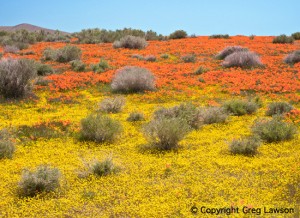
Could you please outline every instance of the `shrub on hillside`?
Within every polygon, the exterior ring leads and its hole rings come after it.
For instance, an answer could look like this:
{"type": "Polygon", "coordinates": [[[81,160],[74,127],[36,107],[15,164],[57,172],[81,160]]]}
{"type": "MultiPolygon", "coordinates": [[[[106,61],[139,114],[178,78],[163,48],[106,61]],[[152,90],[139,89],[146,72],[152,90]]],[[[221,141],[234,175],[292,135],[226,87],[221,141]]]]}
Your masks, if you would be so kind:
{"type": "Polygon", "coordinates": [[[122,68],[117,71],[112,81],[111,86],[112,90],[116,92],[136,92],[151,91],[155,90],[155,79],[153,74],[148,70],[144,68],[127,66],[127,67],[122,68]]]}
{"type": "Polygon", "coordinates": [[[19,48],[14,45],[5,45],[3,49],[4,53],[14,53],[14,54],[19,52],[21,50],[19,48]]]}
{"type": "Polygon", "coordinates": [[[91,69],[96,73],[102,73],[109,69],[110,67],[107,61],[101,58],[101,60],[97,63],[95,64],[91,64],[91,69]]]}
{"type": "Polygon", "coordinates": [[[177,30],[175,31],[169,35],[169,39],[179,39],[186,38],[187,36],[187,35],[186,31],[182,30],[177,30]]]}
{"type": "Polygon", "coordinates": [[[80,60],[74,60],[70,62],[72,70],[76,71],[77,72],[81,72],[85,71],[86,66],[85,63],[84,63],[80,60]]]}
{"type": "Polygon", "coordinates": [[[185,122],[192,128],[197,129],[202,125],[202,118],[198,115],[199,111],[196,106],[191,103],[183,103],[178,106],[176,106],[169,108],[163,108],[165,107],[160,108],[154,112],[154,118],[155,120],[167,118],[169,119],[172,118],[177,118],[184,121],[185,122]]]}
{"type": "Polygon", "coordinates": [[[287,44],[292,44],[294,42],[294,38],[292,37],[287,36],[283,34],[284,35],[277,36],[274,38],[272,42],[274,43],[287,44]]]}
{"type": "Polygon", "coordinates": [[[111,155],[104,160],[102,161],[96,160],[90,165],[90,169],[91,173],[97,176],[105,176],[119,172],[120,168],[114,164],[111,155]]]}
{"type": "Polygon", "coordinates": [[[237,116],[239,116],[247,114],[252,114],[256,112],[258,108],[258,106],[256,103],[249,101],[241,100],[235,99],[237,100],[232,100],[228,101],[223,104],[223,107],[227,112],[237,116]]]}
{"type": "Polygon", "coordinates": [[[298,51],[295,51],[289,54],[284,58],[284,62],[288,64],[292,64],[299,63],[300,61],[300,50],[296,50],[298,51]]]}
{"type": "Polygon", "coordinates": [[[267,116],[280,115],[284,113],[286,113],[290,112],[293,108],[294,110],[293,106],[286,102],[273,102],[268,105],[268,109],[266,113],[267,116]]]}
{"type": "Polygon", "coordinates": [[[258,55],[252,52],[246,51],[241,51],[239,52],[235,52],[225,58],[222,64],[223,67],[233,67],[250,68],[263,66],[258,55]]]}
{"type": "Polygon", "coordinates": [[[226,39],[230,38],[228,34],[215,34],[213,35],[212,35],[208,38],[213,39],[226,39]]]}
{"type": "Polygon", "coordinates": [[[60,180],[59,182],[61,176],[60,171],[56,168],[51,168],[47,165],[41,165],[37,167],[36,171],[32,172],[28,170],[24,170],[21,180],[19,183],[19,187],[21,192],[21,195],[27,197],[32,197],[40,193],[45,192],[53,192],[54,190],[60,186],[60,180]]]}
{"type": "Polygon", "coordinates": [[[183,62],[188,63],[194,63],[196,60],[196,56],[193,54],[188,54],[183,56],[182,55],[181,59],[183,62]]]}
{"type": "Polygon", "coordinates": [[[114,48],[122,48],[137,49],[141,49],[145,48],[148,44],[144,38],[140,37],[139,37],[128,35],[123,37],[119,40],[114,42],[113,45],[114,48]]]}
{"type": "Polygon", "coordinates": [[[32,90],[31,80],[37,76],[36,66],[33,60],[23,59],[2,59],[0,62],[0,94],[6,98],[16,98],[23,97],[27,94],[32,90]]]}
{"type": "Polygon", "coordinates": [[[119,122],[114,120],[109,117],[98,114],[94,115],[93,114],[81,120],[81,128],[80,132],[81,136],[81,139],[86,140],[98,142],[111,142],[120,134],[122,130],[122,126],[119,122]]]}
{"type": "Polygon", "coordinates": [[[99,107],[100,111],[106,112],[109,113],[116,113],[120,112],[125,104],[125,98],[123,97],[117,97],[113,98],[107,98],[100,102],[99,107]]]}
{"type": "Polygon", "coordinates": [[[202,124],[206,124],[221,123],[225,123],[229,115],[225,110],[224,108],[218,107],[209,107],[207,108],[203,108],[199,109],[199,111],[197,115],[199,122],[200,120],[202,124]]]}
{"type": "Polygon", "coordinates": [[[51,48],[46,48],[43,52],[42,59],[46,61],[54,61],[56,58],[56,50],[55,50],[51,48]]]}
{"type": "Polygon", "coordinates": [[[1,129],[3,130],[0,130],[0,159],[7,158],[12,158],[12,156],[15,150],[15,144],[11,139],[9,132],[5,129],[1,129]]]}
{"type": "Polygon", "coordinates": [[[199,67],[194,71],[195,76],[196,75],[200,75],[210,70],[202,66],[199,67]]]}
{"type": "Polygon", "coordinates": [[[247,51],[249,50],[246,48],[244,48],[240,46],[228,46],[216,55],[216,59],[222,60],[226,58],[228,56],[234,53],[234,52],[247,51]]]}
{"type": "Polygon", "coordinates": [[[257,152],[257,148],[260,146],[261,142],[260,138],[256,136],[247,136],[249,137],[244,137],[240,139],[235,139],[230,143],[229,148],[230,152],[233,154],[251,155],[251,156],[256,154],[257,152]]]}
{"type": "Polygon", "coordinates": [[[54,73],[54,71],[51,66],[47,65],[48,64],[36,63],[37,75],[42,76],[49,75],[54,73]]]}
{"type": "Polygon", "coordinates": [[[296,32],[291,35],[295,40],[300,40],[300,32],[296,32]]]}
{"type": "Polygon", "coordinates": [[[178,118],[162,118],[160,119],[155,119],[153,120],[145,126],[144,130],[144,134],[148,141],[151,148],[157,149],[160,150],[169,150],[178,148],[178,144],[186,135],[190,130],[190,128],[188,124],[183,120],[178,118]]]}
{"type": "Polygon", "coordinates": [[[81,57],[81,49],[79,47],[70,45],[67,45],[61,48],[56,51],[56,55],[55,60],[62,63],[68,62],[74,60],[79,60],[81,57]]]}
{"type": "Polygon", "coordinates": [[[152,55],[148,55],[144,57],[144,60],[151,62],[155,62],[156,60],[156,56],[152,55]]]}
{"type": "Polygon", "coordinates": [[[265,120],[265,119],[258,121],[252,126],[252,132],[257,135],[263,140],[267,142],[276,142],[288,140],[292,139],[297,132],[297,128],[292,124],[283,122],[280,117],[273,117],[273,119],[269,120],[265,120]]]}
{"type": "Polygon", "coordinates": [[[131,122],[140,121],[144,120],[144,114],[139,112],[132,112],[127,119],[127,121],[131,122]]]}

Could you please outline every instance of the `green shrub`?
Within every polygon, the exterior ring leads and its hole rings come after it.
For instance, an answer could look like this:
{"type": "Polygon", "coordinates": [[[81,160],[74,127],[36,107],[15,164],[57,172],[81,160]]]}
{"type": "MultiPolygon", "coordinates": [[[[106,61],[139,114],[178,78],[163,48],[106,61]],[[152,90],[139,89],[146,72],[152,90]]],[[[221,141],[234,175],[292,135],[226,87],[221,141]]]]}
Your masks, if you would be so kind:
{"type": "Polygon", "coordinates": [[[213,35],[212,35],[208,38],[213,39],[229,39],[230,38],[228,34],[215,34],[213,35]]]}
{"type": "Polygon", "coordinates": [[[100,102],[99,107],[100,111],[106,112],[109,113],[116,113],[120,112],[125,104],[125,98],[121,97],[117,97],[113,98],[107,98],[100,102]]]}
{"type": "Polygon", "coordinates": [[[110,67],[107,61],[103,59],[101,59],[97,64],[93,64],[91,65],[91,69],[96,73],[100,73],[104,72],[110,68],[110,67]]]}
{"type": "Polygon", "coordinates": [[[162,54],[160,57],[164,59],[168,59],[169,57],[169,55],[167,54],[162,54]]]}
{"type": "Polygon", "coordinates": [[[172,118],[177,118],[182,120],[186,122],[191,128],[198,129],[202,124],[202,119],[199,115],[199,111],[196,106],[191,103],[183,103],[178,106],[176,106],[169,108],[165,108],[163,107],[159,109],[154,112],[154,118],[155,120],[167,118],[169,119],[172,118]]]}
{"type": "Polygon", "coordinates": [[[132,122],[138,121],[142,121],[146,119],[144,119],[144,114],[139,112],[132,112],[127,119],[127,121],[132,122]]]}
{"type": "Polygon", "coordinates": [[[2,59],[0,62],[0,94],[6,98],[16,98],[23,97],[27,94],[32,90],[31,80],[37,76],[36,66],[33,60],[23,59],[2,59]]]}
{"type": "Polygon", "coordinates": [[[300,40],[300,32],[296,32],[291,35],[295,40],[300,40]]]}
{"type": "Polygon", "coordinates": [[[222,64],[223,67],[233,67],[248,68],[259,67],[263,66],[258,55],[252,52],[246,51],[238,51],[240,52],[235,52],[227,56],[224,60],[222,64]]]}
{"type": "Polygon", "coordinates": [[[43,56],[42,59],[46,61],[54,61],[56,58],[56,50],[50,48],[46,48],[43,52],[43,56]]]}
{"type": "Polygon", "coordinates": [[[122,130],[122,126],[119,122],[114,120],[109,117],[98,114],[94,115],[92,114],[87,117],[81,120],[81,128],[80,132],[81,136],[81,139],[86,140],[88,140],[98,142],[111,142],[120,134],[122,130]]]}
{"type": "Polygon", "coordinates": [[[244,51],[248,51],[248,48],[244,48],[240,46],[228,46],[216,55],[216,59],[222,60],[226,58],[228,56],[236,52],[244,51]]]}
{"type": "Polygon", "coordinates": [[[114,48],[122,48],[137,49],[141,49],[145,48],[148,44],[144,38],[128,35],[123,37],[119,40],[114,42],[113,45],[114,48]]]}
{"type": "Polygon", "coordinates": [[[284,113],[286,113],[290,112],[293,108],[293,106],[286,102],[273,102],[268,105],[268,109],[266,113],[267,116],[280,115],[284,113]]]}
{"type": "Polygon", "coordinates": [[[0,159],[7,158],[12,158],[13,154],[15,150],[15,144],[11,139],[9,132],[5,129],[1,129],[3,130],[0,130],[0,159]]]}
{"type": "Polygon", "coordinates": [[[68,62],[73,60],[77,60],[81,58],[81,49],[79,47],[70,45],[67,45],[61,48],[56,51],[56,55],[55,60],[62,63],[68,62]]]}
{"type": "Polygon", "coordinates": [[[272,42],[274,43],[287,44],[292,44],[294,42],[294,38],[292,37],[287,36],[283,34],[283,35],[278,36],[274,38],[272,42]]]}
{"type": "Polygon", "coordinates": [[[132,92],[138,92],[151,91],[155,90],[155,79],[153,74],[148,70],[144,68],[127,66],[127,67],[122,68],[117,71],[112,81],[111,86],[112,90],[116,92],[123,92],[127,93],[132,92]]]}
{"type": "Polygon", "coordinates": [[[36,64],[37,74],[38,76],[42,76],[49,75],[54,73],[54,71],[51,66],[44,64],[40,63],[38,63],[36,64]]]}
{"type": "Polygon", "coordinates": [[[39,165],[34,173],[28,170],[24,170],[21,180],[19,183],[19,187],[21,190],[21,194],[24,196],[32,197],[39,193],[46,192],[51,192],[53,191],[60,186],[60,181],[59,181],[61,176],[60,171],[56,168],[51,168],[47,165],[39,165]]]}
{"type": "Polygon", "coordinates": [[[238,100],[232,100],[228,101],[223,104],[223,107],[227,112],[237,116],[239,116],[247,114],[252,114],[256,112],[258,108],[258,105],[253,102],[249,101],[241,100],[236,99],[238,100]]]}
{"type": "Polygon", "coordinates": [[[296,50],[298,51],[295,51],[289,54],[284,58],[284,62],[288,64],[292,64],[299,63],[300,61],[300,50],[296,50]]]}
{"type": "Polygon", "coordinates": [[[19,52],[21,50],[19,48],[14,45],[5,45],[3,49],[4,53],[11,53],[15,54],[19,52]]]}
{"type": "Polygon", "coordinates": [[[261,145],[261,141],[259,137],[255,136],[249,136],[239,139],[234,139],[230,144],[229,149],[232,154],[252,155],[255,155],[257,152],[257,148],[261,145]]]}
{"type": "Polygon", "coordinates": [[[187,36],[187,35],[186,31],[182,30],[177,30],[175,31],[169,35],[169,39],[179,39],[186,38],[187,36]]]}
{"type": "Polygon", "coordinates": [[[188,54],[186,55],[181,57],[181,60],[186,63],[194,63],[196,60],[196,56],[193,54],[188,54]]]}
{"type": "Polygon", "coordinates": [[[251,40],[253,40],[255,37],[255,35],[250,35],[249,38],[251,40]]]}
{"type": "Polygon", "coordinates": [[[145,60],[151,62],[155,62],[156,60],[156,56],[152,55],[147,55],[149,56],[145,56],[144,59],[145,60]]]}
{"type": "Polygon", "coordinates": [[[200,120],[202,124],[206,124],[221,123],[225,123],[229,115],[225,110],[224,108],[216,107],[210,107],[206,108],[201,108],[198,113],[197,115],[199,122],[200,120]]]}
{"type": "Polygon", "coordinates": [[[190,130],[190,128],[186,121],[183,120],[178,118],[163,118],[159,119],[155,119],[153,120],[144,127],[144,134],[148,141],[150,146],[155,149],[162,150],[169,150],[178,148],[178,144],[186,135],[190,130]]]}
{"type": "Polygon", "coordinates": [[[105,160],[101,162],[99,160],[93,161],[95,162],[91,164],[90,169],[93,174],[97,176],[106,176],[110,174],[114,174],[118,172],[119,172],[120,168],[113,163],[112,158],[111,156],[105,159],[105,160]]]}
{"type": "Polygon", "coordinates": [[[138,54],[134,54],[130,57],[135,58],[139,60],[144,60],[144,57],[141,55],[138,54]]]}
{"type": "Polygon", "coordinates": [[[78,60],[74,60],[70,62],[72,70],[76,71],[77,72],[81,72],[85,71],[86,66],[82,61],[78,60]]]}
{"type": "Polygon", "coordinates": [[[265,120],[265,119],[258,121],[252,126],[252,131],[253,133],[258,135],[263,140],[267,142],[276,142],[288,140],[292,139],[297,132],[297,128],[292,124],[283,122],[280,117],[273,117],[273,119],[269,120],[265,120]]]}
{"type": "Polygon", "coordinates": [[[200,75],[210,70],[202,66],[199,67],[194,71],[195,76],[196,75],[200,75]]]}

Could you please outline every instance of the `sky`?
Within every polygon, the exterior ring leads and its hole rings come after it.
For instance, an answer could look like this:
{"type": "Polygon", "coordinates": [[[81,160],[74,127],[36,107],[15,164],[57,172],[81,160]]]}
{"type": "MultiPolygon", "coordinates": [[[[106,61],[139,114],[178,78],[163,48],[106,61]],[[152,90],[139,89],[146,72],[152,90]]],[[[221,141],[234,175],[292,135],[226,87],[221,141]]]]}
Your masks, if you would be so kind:
{"type": "Polygon", "coordinates": [[[83,0],[0,0],[0,26],[13,26],[22,23],[27,23],[51,29],[57,29],[68,32],[77,32],[83,29],[94,28],[113,30],[127,28],[134,28],[144,30],[151,30],[162,34],[167,35],[176,30],[185,30],[189,35],[193,34],[200,35],[224,34],[235,35],[270,35],[289,34],[300,31],[300,0],[192,0],[83,0]]]}

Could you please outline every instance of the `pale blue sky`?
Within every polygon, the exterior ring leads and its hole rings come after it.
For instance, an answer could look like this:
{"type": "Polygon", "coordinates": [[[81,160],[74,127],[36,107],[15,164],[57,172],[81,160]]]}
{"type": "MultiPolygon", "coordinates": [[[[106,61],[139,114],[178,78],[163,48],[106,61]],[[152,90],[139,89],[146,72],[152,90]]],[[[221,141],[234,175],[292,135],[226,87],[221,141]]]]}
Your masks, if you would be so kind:
{"type": "Polygon", "coordinates": [[[290,34],[294,32],[300,31],[300,0],[200,0],[107,0],[105,1],[99,0],[12,0],[0,0],[0,26],[10,26],[22,23],[28,23],[52,29],[59,29],[64,31],[73,32],[79,31],[83,29],[96,27],[113,30],[128,27],[146,30],[152,29],[158,33],[167,34],[179,29],[185,30],[190,34],[202,35],[223,34],[238,35],[236,34],[248,35],[252,34],[259,35],[269,35],[290,34]]]}

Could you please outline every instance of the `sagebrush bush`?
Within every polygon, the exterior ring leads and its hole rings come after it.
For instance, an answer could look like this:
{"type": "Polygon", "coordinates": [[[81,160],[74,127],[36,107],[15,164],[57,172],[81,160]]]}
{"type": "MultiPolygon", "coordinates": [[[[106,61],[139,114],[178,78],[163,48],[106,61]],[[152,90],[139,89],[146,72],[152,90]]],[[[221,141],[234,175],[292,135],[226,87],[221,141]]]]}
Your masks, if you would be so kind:
{"type": "Polygon", "coordinates": [[[61,48],[56,51],[55,60],[58,62],[64,63],[67,62],[74,60],[79,60],[81,57],[81,53],[82,53],[80,48],[76,46],[68,45],[65,46],[61,48]]]}
{"type": "Polygon", "coordinates": [[[256,112],[258,108],[258,106],[256,103],[249,101],[234,99],[236,100],[231,100],[224,103],[223,106],[223,107],[227,112],[237,116],[239,116],[247,114],[252,114],[256,112]]]}
{"type": "Polygon", "coordinates": [[[46,61],[50,61],[53,60],[53,62],[56,58],[56,50],[55,50],[51,48],[46,48],[43,52],[43,54],[42,59],[46,61]]]}
{"type": "Polygon", "coordinates": [[[125,104],[125,98],[123,97],[117,97],[113,98],[107,98],[100,102],[99,106],[99,110],[104,112],[111,113],[117,113],[121,111],[125,104]]]}
{"type": "Polygon", "coordinates": [[[248,68],[259,67],[263,66],[258,55],[252,52],[246,51],[238,51],[240,52],[235,52],[227,56],[224,60],[222,64],[223,67],[235,67],[248,68]]]}
{"type": "Polygon", "coordinates": [[[169,57],[169,55],[167,54],[162,54],[160,57],[164,59],[168,59],[169,57]]]}
{"type": "Polygon", "coordinates": [[[132,122],[138,121],[142,121],[146,119],[144,119],[144,114],[139,112],[132,112],[127,119],[127,121],[132,122]]]}
{"type": "Polygon", "coordinates": [[[157,119],[172,118],[177,118],[182,120],[186,122],[191,128],[198,129],[202,124],[202,118],[198,116],[199,111],[198,110],[196,106],[191,103],[183,103],[178,106],[176,106],[169,108],[164,108],[164,107],[157,109],[154,113],[154,119],[159,120],[157,119]]]}
{"type": "Polygon", "coordinates": [[[290,112],[290,111],[295,108],[290,104],[286,102],[273,102],[268,105],[268,110],[266,111],[266,115],[269,116],[277,115],[281,115],[281,114],[290,112]]]}
{"type": "Polygon", "coordinates": [[[194,71],[195,76],[196,75],[200,75],[210,70],[202,66],[199,67],[194,71]]]}
{"type": "Polygon", "coordinates": [[[99,62],[96,64],[91,64],[91,69],[96,73],[102,73],[109,69],[110,67],[107,61],[101,58],[99,62]]]}
{"type": "Polygon", "coordinates": [[[188,54],[183,56],[182,55],[181,59],[183,62],[188,63],[194,63],[196,60],[196,55],[192,54],[188,54]]]}
{"type": "Polygon", "coordinates": [[[274,43],[287,44],[292,44],[294,42],[294,38],[292,37],[287,36],[283,34],[279,36],[277,36],[275,37],[272,42],[274,43]]]}
{"type": "Polygon", "coordinates": [[[46,64],[38,63],[36,63],[37,74],[38,76],[42,76],[49,75],[54,73],[54,71],[52,67],[46,64]]]}
{"type": "Polygon", "coordinates": [[[296,32],[291,35],[295,40],[300,40],[300,32],[296,32]]]}
{"type": "Polygon", "coordinates": [[[197,114],[198,120],[203,124],[223,123],[225,123],[229,115],[225,110],[224,108],[218,107],[210,107],[206,108],[200,108],[198,113],[197,114]]]}
{"type": "Polygon", "coordinates": [[[263,119],[259,121],[256,122],[252,127],[252,132],[257,135],[263,140],[267,142],[276,142],[288,140],[292,139],[297,133],[297,127],[290,123],[287,123],[283,122],[281,118],[276,116],[269,120],[263,119]]]}
{"type": "Polygon", "coordinates": [[[213,39],[229,39],[230,38],[228,34],[215,34],[213,35],[212,35],[208,38],[213,39]]]}
{"type": "Polygon", "coordinates": [[[5,45],[3,49],[4,53],[18,53],[20,50],[17,46],[13,45],[5,45]]]}
{"type": "Polygon", "coordinates": [[[72,70],[73,70],[77,72],[81,72],[85,71],[86,66],[85,62],[84,64],[81,60],[74,60],[70,62],[72,70]]]}
{"type": "Polygon", "coordinates": [[[20,194],[23,196],[28,197],[32,197],[38,194],[38,193],[47,192],[51,192],[53,191],[60,186],[60,180],[61,174],[58,168],[51,168],[50,166],[46,165],[41,165],[36,168],[36,171],[32,172],[28,170],[24,170],[21,180],[19,183],[19,187],[21,192],[20,194]]]}
{"type": "Polygon", "coordinates": [[[15,144],[11,139],[11,137],[9,133],[6,129],[2,129],[1,131],[0,129],[0,159],[7,158],[12,158],[13,154],[15,150],[15,144]]]}
{"type": "Polygon", "coordinates": [[[155,79],[153,74],[148,70],[144,68],[128,66],[123,68],[122,68],[117,71],[112,81],[111,86],[112,90],[116,92],[126,92],[124,93],[133,92],[138,92],[151,91],[155,90],[155,79]]]}
{"type": "Polygon", "coordinates": [[[112,142],[122,131],[122,127],[120,123],[120,122],[114,120],[107,116],[104,116],[100,114],[92,114],[87,117],[81,120],[81,123],[80,136],[82,140],[88,140],[98,142],[112,142]]]}
{"type": "Polygon", "coordinates": [[[186,31],[182,30],[177,30],[175,31],[169,35],[169,39],[179,39],[186,38],[187,36],[187,35],[186,31]]]}
{"type": "Polygon", "coordinates": [[[228,56],[234,53],[234,52],[247,51],[248,51],[248,48],[246,48],[239,46],[228,46],[216,55],[216,59],[222,60],[226,58],[228,56]]]}
{"type": "Polygon", "coordinates": [[[148,141],[151,148],[162,150],[169,150],[178,148],[178,144],[186,135],[190,130],[190,128],[186,121],[183,120],[179,118],[163,118],[159,119],[155,119],[153,120],[145,126],[143,130],[144,134],[148,141]]]}
{"type": "Polygon", "coordinates": [[[250,40],[254,40],[255,36],[256,35],[250,35],[249,38],[250,40]]]}
{"type": "Polygon", "coordinates": [[[43,59],[47,61],[48,60],[55,61],[63,63],[69,62],[75,60],[79,60],[81,57],[81,50],[79,47],[70,45],[67,45],[57,50],[55,50],[50,48],[46,48],[43,53],[43,59]]]}
{"type": "Polygon", "coordinates": [[[123,37],[119,40],[114,42],[113,45],[114,48],[122,48],[137,49],[141,49],[145,48],[148,44],[146,40],[144,38],[135,36],[128,35],[123,37]]]}
{"type": "Polygon", "coordinates": [[[300,50],[296,50],[298,51],[295,51],[289,54],[284,58],[284,62],[288,64],[292,64],[299,63],[300,61],[300,50]]]}
{"type": "Polygon", "coordinates": [[[90,165],[90,169],[92,173],[93,174],[97,176],[106,176],[110,174],[114,174],[118,172],[120,169],[119,167],[114,164],[111,155],[104,160],[102,161],[96,160],[90,165]]]}
{"type": "Polygon", "coordinates": [[[138,54],[134,54],[130,57],[135,58],[139,60],[144,60],[144,57],[141,55],[138,54]]]}
{"type": "Polygon", "coordinates": [[[156,60],[156,56],[152,55],[147,55],[149,56],[145,56],[144,59],[145,60],[151,62],[155,62],[156,60]]]}
{"type": "Polygon", "coordinates": [[[33,60],[23,59],[2,59],[0,62],[0,94],[6,98],[16,98],[23,97],[27,94],[32,90],[31,80],[37,76],[36,66],[33,60]]]}
{"type": "Polygon", "coordinates": [[[233,139],[229,146],[229,149],[232,154],[236,154],[249,155],[253,156],[254,155],[257,153],[257,148],[261,145],[261,141],[259,137],[257,136],[247,136],[249,137],[244,137],[240,139],[233,139]]]}

